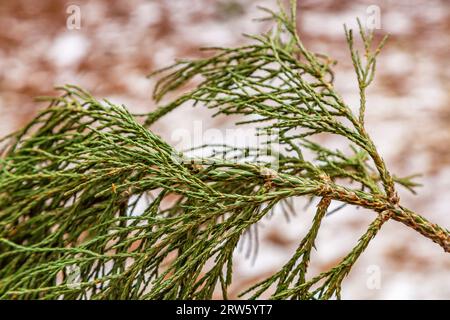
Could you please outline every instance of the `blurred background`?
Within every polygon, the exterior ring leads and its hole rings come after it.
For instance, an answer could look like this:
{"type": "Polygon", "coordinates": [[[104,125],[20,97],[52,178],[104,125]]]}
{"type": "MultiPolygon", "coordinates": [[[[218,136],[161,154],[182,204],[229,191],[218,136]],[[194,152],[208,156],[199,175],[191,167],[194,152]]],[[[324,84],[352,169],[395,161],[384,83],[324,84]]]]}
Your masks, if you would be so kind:
{"type": "MultiPolygon", "coordinates": [[[[118,104],[124,104],[134,112],[146,112],[156,109],[151,97],[154,80],[145,78],[149,72],[172,63],[174,59],[199,57],[206,54],[197,48],[207,46],[234,46],[250,42],[241,34],[267,31],[271,24],[251,21],[263,16],[256,5],[276,8],[276,0],[140,0],[118,1],[0,0],[0,136],[5,135],[21,127],[46,106],[33,102],[35,96],[56,94],[53,86],[67,83],[79,85],[99,98],[107,98],[118,104]]],[[[356,105],[359,99],[356,82],[343,33],[343,23],[354,27],[356,16],[368,23],[375,13],[380,12],[376,35],[390,33],[391,37],[379,59],[377,78],[368,93],[367,127],[392,172],[400,176],[421,173],[419,180],[423,185],[414,196],[406,190],[399,189],[402,204],[443,226],[450,229],[450,67],[450,3],[446,0],[379,0],[361,1],[332,0],[328,1],[298,0],[298,28],[305,45],[314,51],[326,53],[340,62],[336,67],[336,85],[349,104],[356,105]]],[[[438,246],[398,223],[389,221],[361,257],[344,283],[342,295],[343,299],[450,299],[450,257],[438,246]]],[[[307,230],[315,207],[306,208],[301,200],[295,200],[297,215],[288,221],[280,214],[261,222],[259,254],[255,259],[247,259],[245,245],[236,253],[235,274],[232,296],[251,284],[268,276],[286,262],[307,230]]],[[[312,270],[320,273],[335,265],[354,245],[374,216],[362,209],[346,208],[325,219],[317,241],[317,250],[312,257],[312,270]]],[[[194,121],[203,121],[205,128],[219,128],[231,125],[224,118],[209,120],[210,113],[203,109],[183,107],[153,126],[152,130],[170,141],[173,128],[191,129],[194,121]]]]}

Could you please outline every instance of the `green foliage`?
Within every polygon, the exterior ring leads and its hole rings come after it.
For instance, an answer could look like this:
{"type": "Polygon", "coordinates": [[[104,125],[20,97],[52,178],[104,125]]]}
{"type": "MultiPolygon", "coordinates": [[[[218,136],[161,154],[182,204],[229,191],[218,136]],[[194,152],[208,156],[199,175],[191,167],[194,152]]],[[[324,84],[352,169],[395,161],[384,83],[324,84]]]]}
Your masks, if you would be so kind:
{"type": "MultiPolygon", "coordinates": [[[[0,297],[23,299],[208,299],[219,289],[226,299],[233,274],[233,253],[240,240],[249,232],[256,239],[256,224],[278,205],[289,207],[292,198],[302,196],[320,200],[310,229],[291,258],[277,273],[242,293],[247,298],[271,297],[275,299],[318,299],[339,298],[343,279],[385,221],[393,219],[410,227],[449,251],[449,232],[400,205],[394,183],[412,190],[416,185],[409,177],[399,178],[391,175],[364,127],[365,89],[373,80],[377,56],[385,40],[372,50],[373,37],[360,28],[365,54],[365,64],[355,48],[352,32],[346,31],[361,97],[358,115],[354,114],[333,86],[333,59],[306,50],[296,31],[295,0],[289,12],[264,10],[278,25],[273,31],[261,36],[251,36],[254,44],[232,49],[215,48],[216,53],[210,58],[179,63],[158,72],[160,79],[153,94],[157,101],[198,75],[202,80],[197,87],[147,115],[143,126],[125,107],[98,101],[85,91],[73,86],[62,87],[63,96],[47,98],[51,105],[42,112],[24,129],[4,139],[5,147],[0,163],[0,297]],[[180,153],[146,127],[187,101],[217,110],[217,115],[239,114],[245,118],[239,124],[258,123],[261,134],[276,132],[281,148],[278,171],[270,170],[271,162],[231,161],[226,155],[236,148],[224,148],[221,158],[181,160],[180,153]],[[308,266],[320,226],[333,200],[374,210],[376,217],[351,251],[337,266],[319,275],[308,275],[308,266]],[[320,133],[337,135],[347,139],[352,154],[330,149],[313,142],[311,137],[320,133]],[[306,159],[304,152],[315,155],[311,161],[306,159]],[[80,281],[74,281],[73,269],[80,281]]],[[[242,149],[238,155],[243,158],[255,155],[255,150],[242,149]]]]}

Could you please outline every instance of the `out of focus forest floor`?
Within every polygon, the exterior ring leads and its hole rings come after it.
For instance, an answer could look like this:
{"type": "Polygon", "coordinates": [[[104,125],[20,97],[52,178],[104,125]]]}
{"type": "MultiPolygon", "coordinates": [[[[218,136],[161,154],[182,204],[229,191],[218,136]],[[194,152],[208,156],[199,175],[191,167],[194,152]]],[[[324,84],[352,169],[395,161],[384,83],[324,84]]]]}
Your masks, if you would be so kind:
{"type": "MultiPolygon", "coordinates": [[[[61,1],[53,0],[0,1],[0,132],[2,136],[21,127],[46,106],[33,102],[36,96],[57,94],[53,86],[69,83],[83,87],[99,98],[107,98],[118,104],[124,104],[134,112],[148,112],[157,107],[150,97],[155,80],[145,78],[149,72],[172,63],[174,59],[199,57],[206,54],[197,48],[208,46],[232,46],[250,42],[241,35],[267,31],[269,24],[251,21],[264,15],[256,9],[257,4],[275,9],[276,1],[200,0],[61,1]],[[81,30],[66,29],[67,8],[71,3],[81,8],[81,30]]],[[[299,32],[307,48],[327,54],[339,61],[336,67],[336,86],[351,105],[356,105],[359,100],[355,77],[343,33],[343,22],[354,27],[356,17],[364,18],[370,5],[378,5],[381,10],[381,28],[376,35],[390,33],[391,37],[379,58],[376,79],[368,94],[367,127],[392,172],[400,176],[418,173],[423,174],[418,180],[422,185],[415,196],[400,188],[400,202],[446,228],[450,228],[450,50],[450,3],[444,0],[307,1],[300,0],[298,11],[299,32]]],[[[389,222],[372,242],[344,283],[342,298],[379,299],[450,299],[450,258],[435,244],[397,222],[389,222]],[[373,270],[380,270],[381,288],[368,288],[367,282],[373,270]]],[[[295,202],[297,213],[288,223],[281,214],[261,222],[259,253],[255,260],[245,258],[245,248],[236,254],[234,292],[271,274],[290,257],[312,216],[314,207],[307,208],[301,200],[295,202]]],[[[317,250],[311,258],[314,272],[325,271],[336,263],[357,242],[374,215],[361,209],[345,208],[326,219],[317,242],[317,250]]],[[[170,141],[172,128],[191,128],[194,120],[204,121],[206,128],[228,126],[225,118],[209,119],[211,113],[205,109],[182,107],[150,128],[170,141]]],[[[327,140],[327,145],[338,147],[339,141],[327,140]]]]}

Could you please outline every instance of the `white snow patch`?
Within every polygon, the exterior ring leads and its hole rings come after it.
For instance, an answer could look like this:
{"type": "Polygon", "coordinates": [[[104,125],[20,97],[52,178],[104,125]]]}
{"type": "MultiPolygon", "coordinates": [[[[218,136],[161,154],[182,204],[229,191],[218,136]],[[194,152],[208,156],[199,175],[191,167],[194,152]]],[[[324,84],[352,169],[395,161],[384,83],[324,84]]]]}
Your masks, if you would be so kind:
{"type": "Polygon", "coordinates": [[[57,66],[62,67],[68,67],[73,66],[78,63],[87,53],[89,46],[89,42],[87,38],[80,33],[70,32],[64,32],[57,37],[54,41],[50,49],[48,54],[48,58],[54,62],[57,66]]]}

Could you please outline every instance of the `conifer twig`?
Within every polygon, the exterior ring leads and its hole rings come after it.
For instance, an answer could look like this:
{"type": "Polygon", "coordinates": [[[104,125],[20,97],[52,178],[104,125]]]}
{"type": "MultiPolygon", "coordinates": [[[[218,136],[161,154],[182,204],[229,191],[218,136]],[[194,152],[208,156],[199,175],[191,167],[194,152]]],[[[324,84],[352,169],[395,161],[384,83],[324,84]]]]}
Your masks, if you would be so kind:
{"type": "Polygon", "coordinates": [[[352,31],[345,30],[357,78],[360,94],[359,112],[356,116],[335,89],[333,83],[332,58],[306,50],[296,30],[295,1],[291,1],[291,12],[264,10],[278,26],[267,34],[251,37],[253,44],[237,48],[215,48],[216,54],[206,59],[178,63],[160,72],[154,95],[157,101],[195,77],[202,79],[195,89],[147,114],[143,126],[124,107],[97,100],[84,90],[70,85],[62,87],[62,96],[41,98],[51,104],[24,128],[1,141],[5,146],[0,162],[0,299],[210,299],[218,289],[226,299],[233,279],[233,254],[240,240],[277,206],[297,197],[320,198],[312,225],[290,260],[276,273],[242,293],[242,297],[255,298],[269,296],[274,299],[319,299],[340,298],[342,281],[385,222],[390,219],[400,222],[433,241],[449,253],[449,231],[402,206],[396,191],[396,184],[413,190],[416,185],[410,177],[400,178],[390,173],[365,128],[366,88],[374,78],[376,59],[384,40],[372,50],[373,36],[360,28],[366,59],[365,65],[355,48],[352,31]],[[187,101],[217,110],[216,115],[240,114],[244,119],[239,124],[256,123],[261,133],[275,132],[283,150],[276,151],[267,146],[271,158],[262,163],[254,161],[232,161],[228,155],[235,150],[241,159],[258,158],[258,149],[226,147],[216,152],[222,156],[205,159],[188,158],[173,148],[147,127],[187,101]],[[369,209],[377,215],[355,246],[338,265],[319,275],[310,275],[308,268],[315,242],[332,201],[369,209]],[[313,141],[318,133],[341,136],[348,141],[350,153],[329,149],[313,141]],[[278,170],[269,169],[274,161],[278,162],[278,170]],[[310,160],[304,156],[306,152],[315,156],[310,160]]]}

